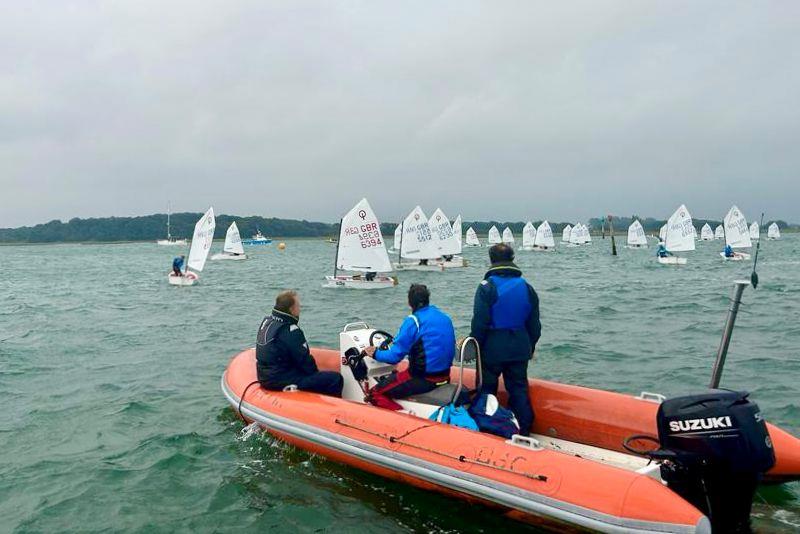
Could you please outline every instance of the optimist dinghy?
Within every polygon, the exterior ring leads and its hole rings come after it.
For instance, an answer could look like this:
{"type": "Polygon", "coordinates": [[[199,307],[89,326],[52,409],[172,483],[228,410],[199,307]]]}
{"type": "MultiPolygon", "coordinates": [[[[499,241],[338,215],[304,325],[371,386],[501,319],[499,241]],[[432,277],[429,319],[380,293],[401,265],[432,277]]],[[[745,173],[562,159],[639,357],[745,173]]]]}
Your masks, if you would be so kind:
{"type": "MultiPolygon", "coordinates": [[[[751,248],[752,244],[750,236],[750,231],[744,215],[734,204],[725,217],[723,223],[725,240],[726,244],[733,249],[744,248],[751,248]]],[[[734,250],[733,256],[727,257],[724,252],[720,252],[720,256],[726,261],[740,261],[749,260],[751,256],[747,253],[739,252],[734,250]]]]}
{"type": "Polygon", "coordinates": [[[778,240],[781,236],[780,229],[777,223],[773,222],[768,228],[768,236],[767,236],[769,240],[778,240]]]}
{"type": "Polygon", "coordinates": [[[438,257],[435,262],[441,265],[443,269],[465,267],[466,263],[461,255],[462,250],[461,243],[453,231],[453,227],[444,213],[441,209],[437,208],[431,217],[428,222],[438,257]]]}
{"type": "Polygon", "coordinates": [[[536,251],[555,252],[555,245],[552,230],[547,220],[544,220],[536,230],[533,250],[536,251]]]}
{"type": "Polygon", "coordinates": [[[460,364],[452,367],[451,382],[428,393],[401,400],[402,411],[389,411],[365,403],[365,391],[397,368],[365,357],[364,348],[391,340],[391,336],[361,323],[346,325],[340,334],[340,350],[314,348],[311,352],[320,370],[339,371],[345,380],[342,399],[289,388],[283,391],[268,391],[257,386],[254,348],[235,355],[221,379],[222,394],[247,423],[254,422],[276,437],[299,448],[384,477],[500,509],[513,518],[562,531],[580,530],[621,533],[709,533],[713,530],[726,533],[747,523],[757,480],[766,472],[765,481],[782,482],[800,479],[800,440],[763,421],[757,406],[740,393],[718,390],[666,400],[657,394],[627,395],[529,378],[529,393],[536,415],[532,436],[505,438],[429,420],[434,411],[460,398],[463,391],[479,387],[480,376],[464,366],[464,359],[481,358],[473,338],[461,345],[460,364]],[[715,437],[726,436],[724,448],[715,437]]]}
{"type": "Polygon", "coordinates": [[[749,234],[752,241],[756,241],[760,239],[760,227],[758,221],[753,221],[749,228],[749,234]]]}
{"type": "Polygon", "coordinates": [[[402,225],[398,224],[395,229],[392,247],[386,252],[390,253],[397,253],[400,251],[401,231],[401,226],[402,225]]]}
{"type": "MultiPolygon", "coordinates": [[[[669,253],[695,251],[695,244],[692,219],[685,205],[681,205],[668,220],[666,225],[665,240],[664,239],[665,247],[669,253]]],[[[688,261],[685,257],[671,255],[666,257],[657,257],[658,263],[664,265],[686,265],[688,261]]]]}
{"type": "Polygon", "coordinates": [[[503,243],[508,245],[512,245],[515,243],[515,239],[512,231],[509,227],[505,227],[502,234],[502,241],[503,243]]]}
{"type": "Polygon", "coordinates": [[[436,261],[439,257],[438,246],[431,231],[428,220],[420,206],[416,206],[404,220],[402,224],[400,248],[398,261],[395,265],[396,270],[436,271],[442,272],[444,268],[441,263],[436,261]]]}
{"type": "Polygon", "coordinates": [[[222,253],[212,255],[210,259],[213,261],[220,260],[234,260],[238,261],[248,259],[244,251],[239,231],[235,221],[232,222],[227,231],[222,253]]]}
{"type": "Polygon", "coordinates": [[[380,223],[365,197],[353,207],[341,220],[339,238],[337,244],[334,274],[327,277],[323,287],[340,287],[356,289],[371,289],[390,288],[397,285],[397,279],[390,276],[377,274],[393,271],[380,230],[380,223]],[[361,272],[366,274],[352,275],[338,274],[338,270],[361,272]]]}
{"type": "Polygon", "coordinates": [[[626,248],[633,249],[646,249],[648,245],[647,239],[642,225],[639,220],[635,220],[628,228],[626,248]]]}
{"type": "Polygon", "coordinates": [[[562,236],[561,240],[563,244],[567,244],[570,243],[570,237],[572,229],[571,225],[567,224],[562,231],[562,236]]]}
{"type": "Polygon", "coordinates": [[[464,246],[469,247],[481,247],[481,244],[474,229],[470,227],[467,229],[464,246]]]}
{"type": "Polygon", "coordinates": [[[714,232],[714,239],[724,239],[725,235],[724,236],[725,233],[723,224],[719,224],[716,228],[714,232]]]}
{"type": "Polygon", "coordinates": [[[534,249],[534,245],[536,237],[537,228],[532,222],[528,221],[523,228],[522,235],[522,250],[527,251],[531,251],[534,249]]]}
{"type": "Polygon", "coordinates": [[[199,277],[198,273],[203,270],[213,239],[215,227],[215,218],[213,207],[210,207],[206,213],[199,219],[195,226],[186,269],[183,276],[177,276],[171,271],[168,276],[168,281],[170,285],[183,286],[189,286],[193,285],[198,281],[199,277]],[[197,272],[189,271],[191,269],[197,272]]]}
{"type": "Polygon", "coordinates": [[[498,244],[503,242],[499,231],[496,226],[493,225],[489,230],[487,240],[488,244],[491,245],[498,244]]]}
{"type": "Polygon", "coordinates": [[[701,240],[706,241],[710,241],[714,240],[714,232],[709,224],[705,223],[701,230],[701,240]]]}

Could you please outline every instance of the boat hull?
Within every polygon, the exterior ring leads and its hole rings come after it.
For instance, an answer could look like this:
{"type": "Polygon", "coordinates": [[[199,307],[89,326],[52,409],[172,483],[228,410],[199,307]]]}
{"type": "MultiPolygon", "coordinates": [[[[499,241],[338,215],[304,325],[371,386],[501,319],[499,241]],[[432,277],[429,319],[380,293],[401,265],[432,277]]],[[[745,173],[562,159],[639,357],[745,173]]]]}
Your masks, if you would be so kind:
{"type": "MultiPolygon", "coordinates": [[[[710,532],[708,521],[699,511],[658,481],[646,475],[548,449],[533,449],[509,443],[498,437],[448,425],[436,423],[407,414],[307,392],[274,392],[255,387],[248,390],[242,402],[241,396],[248,384],[255,380],[254,350],[249,350],[233,359],[222,379],[222,390],[229,403],[237,410],[241,400],[241,414],[246,421],[255,422],[275,436],[300,448],[361,469],[423,488],[502,508],[512,517],[552,528],[609,532],[710,532]]],[[[319,368],[329,370],[338,364],[339,352],[313,350],[319,368]]],[[[654,414],[655,405],[646,401],[635,401],[647,406],[649,413],[654,414]]],[[[614,431],[615,422],[596,422],[614,431]]],[[[534,385],[540,395],[544,390],[543,384],[534,385]]],[[[594,430],[590,423],[582,432],[594,430]]],[[[568,410],[571,400],[562,407],[568,410]]],[[[560,429],[562,425],[550,419],[560,429]]]]}
{"type": "Polygon", "coordinates": [[[163,246],[177,246],[175,245],[183,246],[187,246],[188,244],[187,240],[186,239],[182,239],[180,240],[157,240],[157,244],[163,246]]]}
{"type": "Polygon", "coordinates": [[[436,272],[440,272],[444,270],[443,264],[439,263],[434,263],[432,262],[426,265],[421,265],[417,263],[395,263],[394,266],[397,271],[415,271],[436,272]]]}
{"type": "Polygon", "coordinates": [[[719,252],[720,256],[726,261],[741,261],[748,260],[752,257],[748,253],[744,253],[734,252],[734,255],[731,257],[727,257],[724,252],[719,252]]]}
{"type": "Polygon", "coordinates": [[[658,263],[662,265],[686,265],[688,260],[684,257],[672,256],[666,257],[657,257],[658,263]]]}
{"type": "Polygon", "coordinates": [[[245,239],[247,240],[242,240],[242,244],[244,245],[251,246],[259,246],[268,245],[272,243],[272,240],[259,240],[245,239]]]}
{"type": "Polygon", "coordinates": [[[377,276],[372,280],[367,280],[363,277],[340,275],[336,276],[326,276],[326,280],[322,287],[329,288],[344,288],[364,290],[385,289],[397,286],[397,278],[386,276],[377,276]]]}
{"type": "Polygon", "coordinates": [[[232,254],[222,253],[211,255],[210,260],[217,261],[222,260],[239,261],[247,259],[246,254],[234,255],[232,254]]]}
{"type": "Polygon", "coordinates": [[[188,271],[182,276],[178,276],[171,272],[168,275],[168,281],[170,285],[179,286],[192,286],[199,280],[199,276],[195,272],[188,271]]]}

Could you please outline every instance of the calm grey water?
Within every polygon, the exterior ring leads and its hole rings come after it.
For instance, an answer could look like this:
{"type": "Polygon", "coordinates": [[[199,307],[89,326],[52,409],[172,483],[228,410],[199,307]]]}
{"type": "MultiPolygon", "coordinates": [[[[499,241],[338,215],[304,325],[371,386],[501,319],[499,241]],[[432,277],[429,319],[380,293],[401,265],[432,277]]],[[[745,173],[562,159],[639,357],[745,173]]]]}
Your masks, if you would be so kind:
{"type": "MultiPolygon", "coordinates": [[[[318,241],[289,241],[283,253],[272,247],[247,250],[253,256],[245,262],[209,262],[198,287],[168,287],[166,277],[175,249],[148,244],[17,246],[0,248],[0,531],[221,531],[232,530],[406,532],[488,531],[503,528],[525,529],[490,510],[409,488],[314,457],[263,436],[247,436],[220,394],[219,379],[230,357],[253,343],[257,326],[279,289],[297,288],[303,296],[302,324],[312,344],[335,346],[339,327],[358,318],[393,331],[405,315],[405,287],[414,281],[430,285],[435,303],[452,315],[460,335],[467,334],[473,291],[487,265],[485,249],[466,249],[470,267],[445,273],[401,273],[400,288],[372,293],[320,288],[333,263],[334,246],[318,241]]],[[[651,251],[620,250],[620,257],[610,257],[608,240],[595,239],[593,246],[547,254],[518,252],[518,262],[540,294],[544,332],[532,374],[549,379],[633,393],[645,390],[671,395],[702,389],[708,382],[733,279],[749,275],[750,264],[721,262],[719,242],[699,243],[686,268],[657,266],[651,251]]],[[[800,433],[800,236],[790,234],[776,242],[763,241],[758,291],[747,290],[722,385],[750,390],[768,418],[796,434],[800,433]]],[[[800,530],[800,486],[761,489],[755,527],[764,532],[800,530]]]]}

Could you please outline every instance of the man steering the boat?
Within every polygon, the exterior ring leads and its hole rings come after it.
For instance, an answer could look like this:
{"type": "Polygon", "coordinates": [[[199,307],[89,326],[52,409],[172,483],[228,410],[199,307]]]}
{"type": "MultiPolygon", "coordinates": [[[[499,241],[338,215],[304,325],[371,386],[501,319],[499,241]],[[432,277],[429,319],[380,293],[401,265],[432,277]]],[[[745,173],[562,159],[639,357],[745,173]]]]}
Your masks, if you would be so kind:
{"type": "Polygon", "coordinates": [[[339,372],[319,371],[315,361],[310,353],[305,336],[298,324],[301,309],[299,296],[295,291],[287,290],[278,294],[271,314],[264,318],[258,331],[256,350],[258,380],[263,387],[269,390],[281,390],[290,385],[295,385],[299,390],[310,391],[340,397],[343,386],[343,378],[339,372]]]}
{"type": "Polygon", "coordinates": [[[409,361],[408,369],[393,373],[373,388],[369,394],[370,402],[377,406],[393,410],[399,410],[403,407],[393,400],[427,392],[450,382],[450,369],[455,353],[455,333],[453,323],[449,316],[430,303],[430,293],[427,287],[421,284],[411,284],[408,293],[408,304],[412,312],[403,322],[390,347],[385,350],[369,347],[364,351],[367,355],[382,363],[397,364],[407,356],[409,361]]]}
{"type": "Polygon", "coordinates": [[[177,276],[183,276],[183,272],[182,270],[184,263],[185,255],[181,255],[174,258],[172,265],[173,273],[177,276]]]}
{"type": "Polygon", "coordinates": [[[496,244],[489,249],[491,265],[475,294],[473,316],[471,323],[471,336],[477,340],[481,349],[482,384],[481,393],[496,395],[501,374],[509,397],[508,403],[519,424],[521,435],[528,435],[534,419],[534,415],[528,392],[528,365],[541,334],[541,325],[539,317],[539,299],[534,289],[522,276],[521,270],[513,263],[514,253],[513,248],[506,244],[496,244]]]}

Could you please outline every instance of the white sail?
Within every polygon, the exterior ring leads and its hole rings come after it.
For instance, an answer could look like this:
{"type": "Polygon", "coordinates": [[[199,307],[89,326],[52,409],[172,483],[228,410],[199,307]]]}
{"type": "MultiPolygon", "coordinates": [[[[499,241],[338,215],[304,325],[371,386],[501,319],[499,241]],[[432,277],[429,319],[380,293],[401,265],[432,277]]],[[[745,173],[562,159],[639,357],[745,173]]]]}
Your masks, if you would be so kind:
{"type": "Polygon", "coordinates": [[[709,241],[714,239],[714,232],[711,227],[707,222],[701,229],[701,239],[704,240],[709,241]]]}
{"type": "Polygon", "coordinates": [[[725,216],[724,221],[725,239],[727,244],[734,248],[750,248],[752,245],[749,232],[749,228],[744,215],[738,207],[734,205],[725,216]]]}
{"type": "Polygon", "coordinates": [[[459,248],[458,253],[461,253],[462,245],[462,236],[463,232],[462,227],[462,219],[460,213],[453,223],[452,227],[452,231],[455,236],[458,243],[459,248]]]}
{"type": "Polygon", "coordinates": [[[582,225],[584,238],[584,243],[591,243],[592,240],[589,228],[587,225],[582,225]]]}
{"type": "Polygon", "coordinates": [[[380,223],[366,198],[359,202],[343,217],[340,230],[337,253],[337,269],[349,271],[374,272],[390,272],[392,268],[380,229],[380,223]]]}
{"type": "Polygon", "coordinates": [[[537,231],[536,226],[529,221],[524,227],[522,233],[522,248],[527,249],[533,248],[535,243],[536,231],[537,231]]]}
{"type": "Polygon", "coordinates": [[[682,252],[695,250],[695,242],[692,231],[693,225],[691,217],[685,205],[681,205],[673,214],[667,222],[667,226],[665,242],[666,249],[671,252],[682,252]]]}
{"type": "Polygon", "coordinates": [[[724,228],[722,224],[721,224],[716,227],[716,228],[714,232],[714,238],[717,239],[724,239],[725,235],[724,228]]]}
{"type": "Polygon", "coordinates": [[[645,246],[648,244],[644,229],[642,225],[639,220],[635,220],[628,228],[627,241],[627,246],[645,246]]]}
{"type": "Polygon", "coordinates": [[[582,227],[581,223],[577,223],[573,227],[570,234],[570,243],[577,245],[583,244],[582,227]]]}
{"type": "Polygon", "coordinates": [[[759,240],[760,236],[760,229],[759,224],[757,221],[753,221],[755,222],[752,222],[749,228],[749,233],[751,240],[759,240]]]}
{"type": "Polygon", "coordinates": [[[779,226],[774,221],[768,228],[768,238],[771,239],[780,239],[781,236],[779,226]]]}
{"type": "Polygon", "coordinates": [[[491,245],[501,243],[502,241],[499,231],[496,226],[492,226],[488,233],[488,243],[491,245]]]}
{"type": "Polygon", "coordinates": [[[480,242],[475,231],[471,226],[467,229],[465,241],[467,246],[480,246],[480,242]]]}
{"type": "Polygon", "coordinates": [[[661,241],[665,241],[667,229],[668,224],[663,224],[659,231],[659,238],[661,241]]]}
{"type": "Polygon", "coordinates": [[[572,230],[572,226],[568,224],[564,227],[564,228],[562,232],[562,243],[566,243],[570,242],[570,235],[572,230]]]}
{"type": "Polygon", "coordinates": [[[198,221],[195,226],[188,259],[187,263],[187,267],[199,272],[203,270],[213,239],[215,227],[215,216],[212,206],[207,211],[198,221]]]}
{"type": "Polygon", "coordinates": [[[434,238],[434,242],[437,247],[438,253],[437,257],[448,256],[457,254],[461,252],[461,246],[453,231],[452,225],[447,217],[442,210],[437,208],[428,221],[429,227],[434,238]]]}
{"type": "Polygon", "coordinates": [[[400,244],[401,240],[401,224],[398,224],[395,229],[394,234],[392,249],[394,251],[399,251],[400,244]]]}
{"type": "Polygon", "coordinates": [[[421,208],[417,205],[404,220],[403,224],[400,254],[401,258],[418,259],[433,259],[439,257],[438,248],[433,239],[432,233],[429,226],[428,220],[421,208]]]}
{"type": "Polygon", "coordinates": [[[552,230],[547,220],[544,220],[539,226],[536,231],[535,242],[535,246],[537,247],[554,248],[555,246],[552,230]]]}
{"type": "Polygon", "coordinates": [[[227,231],[223,249],[224,252],[235,254],[244,254],[244,251],[239,231],[235,221],[232,222],[227,231]]]}
{"type": "Polygon", "coordinates": [[[506,244],[514,244],[515,241],[513,233],[509,227],[506,227],[503,232],[502,237],[502,242],[506,244]]]}
{"type": "Polygon", "coordinates": [[[695,226],[693,226],[692,229],[693,238],[697,239],[698,238],[698,234],[697,230],[695,226]]]}

